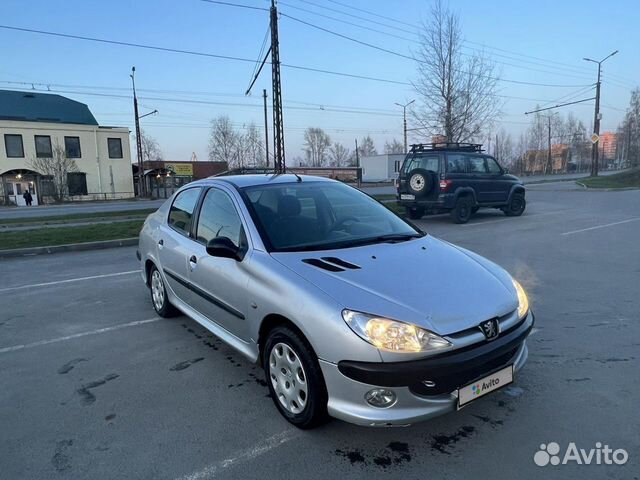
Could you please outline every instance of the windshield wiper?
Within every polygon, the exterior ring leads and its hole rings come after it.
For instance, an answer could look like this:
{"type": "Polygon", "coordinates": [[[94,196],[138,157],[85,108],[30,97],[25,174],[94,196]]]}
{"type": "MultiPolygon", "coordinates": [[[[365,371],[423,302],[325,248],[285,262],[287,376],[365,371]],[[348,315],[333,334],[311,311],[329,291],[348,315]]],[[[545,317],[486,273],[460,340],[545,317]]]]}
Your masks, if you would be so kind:
{"type": "Polygon", "coordinates": [[[394,243],[407,241],[412,240],[416,238],[421,238],[424,234],[415,233],[407,234],[402,234],[395,233],[391,234],[380,235],[375,237],[366,238],[358,240],[351,242],[350,246],[363,245],[373,244],[378,243],[394,243]]]}

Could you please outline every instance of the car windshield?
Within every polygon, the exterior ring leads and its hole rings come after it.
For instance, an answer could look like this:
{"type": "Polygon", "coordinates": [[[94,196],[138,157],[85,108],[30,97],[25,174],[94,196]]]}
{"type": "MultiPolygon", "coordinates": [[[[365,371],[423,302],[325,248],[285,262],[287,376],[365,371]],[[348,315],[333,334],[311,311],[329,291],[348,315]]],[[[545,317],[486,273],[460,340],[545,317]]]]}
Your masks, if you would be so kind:
{"type": "Polygon", "coordinates": [[[296,251],[344,248],[374,243],[407,241],[424,235],[378,202],[365,194],[351,187],[335,182],[313,182],[304,181],[297,183],[277,184],[248,187],[244,189],[245,199],[263,239],[269,249],[275,251],[296,251]]]}

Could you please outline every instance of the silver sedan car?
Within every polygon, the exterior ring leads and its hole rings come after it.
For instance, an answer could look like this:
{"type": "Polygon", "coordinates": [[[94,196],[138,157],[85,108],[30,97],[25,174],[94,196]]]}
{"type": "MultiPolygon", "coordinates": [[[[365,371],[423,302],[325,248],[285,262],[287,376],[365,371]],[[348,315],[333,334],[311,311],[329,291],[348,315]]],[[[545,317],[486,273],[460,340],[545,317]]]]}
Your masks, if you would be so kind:
{"type": "Polygon", "coordinates": [[[274,405],[289,422],[303,429],[318,425],[330,416],[360,425],[375,426],[405,425],[461,408],[478,398],[511,383],[527,359],[526,339],[535,323],[524,289],[504,269],[472,252],[427,235],[361,191],[333,180],[285,174],[218,177],[190,183],[175,193],[158,211],[148,217],[140,234],[138,255],[144,281],[150,289],[153,306],[160,316],[186,314],[248,358],[263,367],[274,405]]]}

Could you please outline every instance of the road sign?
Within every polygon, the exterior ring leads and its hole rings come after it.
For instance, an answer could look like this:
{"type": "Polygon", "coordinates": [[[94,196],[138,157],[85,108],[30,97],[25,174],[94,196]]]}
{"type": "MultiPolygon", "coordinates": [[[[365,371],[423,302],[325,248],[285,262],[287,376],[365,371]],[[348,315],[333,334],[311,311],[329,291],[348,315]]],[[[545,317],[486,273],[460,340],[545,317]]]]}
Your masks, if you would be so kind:
{"type": "Polygon", "coordinates": [[[594,133],[593,133],[590,138],[592,143],[594,144],[598,142],[600,137],[599,136],[598,134],[594,133]]]}

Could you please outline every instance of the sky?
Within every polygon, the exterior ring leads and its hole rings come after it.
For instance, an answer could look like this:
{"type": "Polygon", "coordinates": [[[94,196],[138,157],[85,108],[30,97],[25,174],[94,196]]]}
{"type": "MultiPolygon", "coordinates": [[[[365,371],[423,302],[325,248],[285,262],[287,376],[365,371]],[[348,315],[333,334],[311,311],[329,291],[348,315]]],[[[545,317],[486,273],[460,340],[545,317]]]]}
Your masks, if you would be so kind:
{"type": "MultiPolygon", "coordinates": [[[[50,90],[87,104],[101,125],[134,127],[130,72],[135,64],[141,116],[157,108],[158,114],[141,119],[142,129],[157,140],[167,160],[207,159],[210,120],[226,114],[239,130],[253,122],[263,129],[262,89],[271,97],[271,67],[266,65],[249,96],[245,96],[269,23],[269,0],[227,0],[259,9],[240,8],[197,0],[115,0],[100,2],[93,0],[1,0],[0,25],[53,32],[248,59],[240,61],[114,45],[0,28],[0,88],[50,90]]],[[[410,83],[418,78],[415,60],[380,51],[312,27],[301,21],[410,57],[419,49],[420,23],[428,17],[431,0],[283,0],[279,2],[280,61],[284,64],[384,79],[392,82],[360,79],[282,66],[282,85],[287,159],[302,155],[304,128],[323,127],[333,140],[353,148],[355,139],[371,134],[379,151],[383,151],[385,141],[402,140],[402,109],[394,104],[418,99],[410,83]]],[[[466,54],[481,48],[495,61],[502,79],[497,90],[505,102],[495,130],[502,128],[517,136],[531,120],[523,112],[559,99],[582,99],[593,95],[579,93],[596,80],[597,65],[583,61],[583,56],[600,60],[616,49],[620,52],[603,64],[601,132],[616,129],[627,108],[631,89],[640,85],[640,7],[635,0],[591,1],[556,1],[451,0],[448,6],[460,16],[466,54]]],[[[589,127],[593,120],[593,101],[558,110],[565,115],[571,111],[589,127]]]]}

